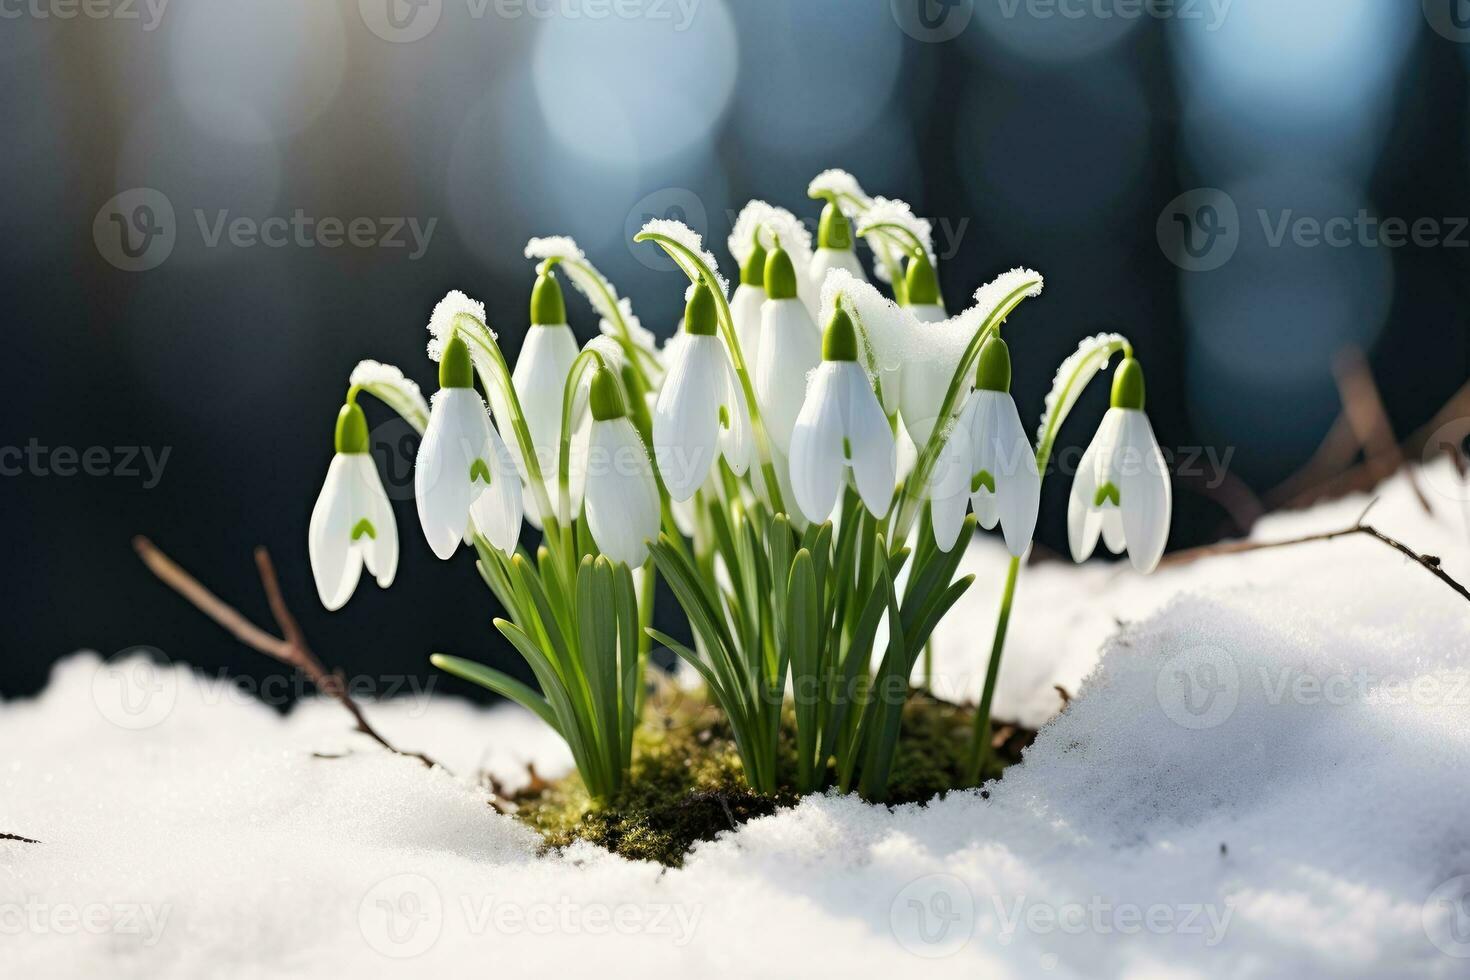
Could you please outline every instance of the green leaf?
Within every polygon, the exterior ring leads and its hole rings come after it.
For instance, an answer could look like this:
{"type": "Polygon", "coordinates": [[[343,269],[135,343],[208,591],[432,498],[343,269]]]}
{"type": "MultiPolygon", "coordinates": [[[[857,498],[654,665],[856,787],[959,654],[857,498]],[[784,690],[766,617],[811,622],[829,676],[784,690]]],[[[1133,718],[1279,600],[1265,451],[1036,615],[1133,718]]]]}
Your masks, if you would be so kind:
{"type": "Polygon", "coordinates": [[[435,654],[429,659],[434,666],[448,673],[486,688],[511,700],[532,711],[556,732],[562,734],[560,726],[545,697],[522,682],[502,672],[478,663],[461,658],[440,654],[435,654]]]}

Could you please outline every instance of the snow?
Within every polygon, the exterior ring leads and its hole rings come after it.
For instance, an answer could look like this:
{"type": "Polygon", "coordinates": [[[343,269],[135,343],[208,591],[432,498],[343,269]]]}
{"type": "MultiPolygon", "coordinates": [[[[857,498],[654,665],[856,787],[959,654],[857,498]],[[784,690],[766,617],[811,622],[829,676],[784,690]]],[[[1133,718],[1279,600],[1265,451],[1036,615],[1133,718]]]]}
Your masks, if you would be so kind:
{"type": "MultiPolygon", "coordinates": [[[[431,338],[428,344],[429,358],[437,363],[442,354],[443,347],[454,334],[456,320],[462,313],[472,316],[482,324],[486,323],[484,304],[471,298],[459,290],[452,290],[435,305],[430,317],[428,328],[431,338]]],[[[491,338],[498,336],[487,325],[491,338]]]]}
{"type": "MultiPolygon", "coordinates": [[[[566,751],[522,709],[478,709],[431,691],[368,706],[371,718],[400,746],[429,751],[459,776],[386,754],[348,729],[340,707],[310,700],[285,717],[178,665],[154,676],[83,653],[61,663],[40,699],[0,704],[0,831],[39,838],[44,844],[0,843],[0,976],[93,977],[508,975],[823,975],[1084,977],[1107,976],[1465,976],[1470,912],[1470,780],[1470,611],[1455,592],[1381,543],[1361,536],[1164,567],[1145,579],[1118,565],[1041,563],[1022,572],[998,708],[1040,722],[1059,708],[1054,682],[1076,696],[1001,783],[922,806],[875,808],[849,798],[817,797],[699,847],[678,871],[623,860],[587,847],[539,857],[534,835],[489,809],[472,776],[481,765],[509,780],[530,760],[544,773],[566,767],[566,751]]],[[[1446,465],[1418,472],[1436,512],[1423,514],[1401,475],[1382,488],[1368,521],[1470,579],[1465,487],[1446,465]]],[[[965,560],[979,580],[935,641],[941,687],[977,688],[1006,558],[998,541],[984,535],[965,560]]],[[[1254,536],[1266,542],[1351,526],[1371,499],[1362,496],[1264,520],[1254,536]]]]}

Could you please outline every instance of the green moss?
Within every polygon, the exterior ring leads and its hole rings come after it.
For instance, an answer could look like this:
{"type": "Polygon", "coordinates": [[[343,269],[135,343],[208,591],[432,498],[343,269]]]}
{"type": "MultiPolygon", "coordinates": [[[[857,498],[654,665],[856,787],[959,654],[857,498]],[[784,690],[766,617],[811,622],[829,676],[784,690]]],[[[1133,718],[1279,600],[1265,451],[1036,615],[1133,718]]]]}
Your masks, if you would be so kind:
{"type": "MultiPolygon", "coordinates": [[[[679,866],[692,845],[798,802],[798,795],[787,791],[770,798],[753,793],[746,785],[731,734],[721,714],[698,694],[679,693],[666,686],[649,698],[644,722],[636,736],[630,786],[612,806],[596,807],[575,771],[555,782],[537,781],[510,799],[517,817],[542,834],[551,849],[584,840],[631,859],[652,860],[667,866],[679,866]]],[[[904,708],[903,731],[890,785],[890,803],[925,802],[954,788],[961,782],[974,708],[952,704],[915,692],[904,708]]],[[[1016,761],[1034,734],[1008,725],[996,725],[996,774],[1016,761]]],[[[794,770],[794,758],[781,760],[786,771],[794,770]]],[[[786,737],[781,744],[791,746],[793,737],[786,737]]]]}

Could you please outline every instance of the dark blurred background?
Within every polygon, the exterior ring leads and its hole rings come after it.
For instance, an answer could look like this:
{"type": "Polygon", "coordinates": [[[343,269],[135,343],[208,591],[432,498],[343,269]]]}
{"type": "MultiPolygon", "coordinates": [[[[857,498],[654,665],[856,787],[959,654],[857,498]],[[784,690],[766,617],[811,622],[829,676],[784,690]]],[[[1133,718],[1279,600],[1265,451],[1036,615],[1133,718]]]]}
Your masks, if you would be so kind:
{"type": "MultiPolygon", "coordinates": [[[[1339,416],[1332,358],[1348,346],[1365,350],[1397,433],[1421,427],[1467,380],[1466,286],[1470,246],[1466,102],[1470,4],[1441,0],[800,0],[93,0],[32,0],[0,7],[0,212],[6,340],[0,503],[8,532],[0,691],[11,697],[40,689],[54,660],[83,647],[109,654],[143,643],[214,672],[281,673],[166,590],[138,563],[128,541],[143,532],[252,618],[270,624],[250,549],[269,545],[296,610],[322,658],[358,675],[428,674],[433,650],[474,657],[528,676],[488,623],[499,610],[464,556],[439,563],[420,539],[407,475],[414,444],[381,406],[368,406],[404,544],[396,585],[382,593],[366,579],[344,611],[328,616],[316,600],[306,559],[306,523],[332,451],[332,425],[351,367],[364,356],[396,364],[431,388],[424,326],[433,304],[451,287],[481,298],[511,357],[525,328],[532,266],[521,254],[530,235],[571,234],[660,335],[677,322],[684,282],[651,248],[629,242],[646,217],[684,217],[732,271],[724,243],[740,205],[759,196],[814,220],[806,182],[827,166],[849,169],[871,193],[903,198],[934,222],[947,300],[958,310],[983,281],[1022,263],[1047,275],[1046,293],[1011,319],[1017,403],[1033,425],[1057,364],[1087,333],[1127,332],[1148,369],[1151,414],[1161,442],[1200,471],[1179,477],[1172,548],[1205,542],[1248,522],[1249,506],[1300,469],[1339,416]],[[271,244],[229,233],[300,213],[299,226],[271,244]]],[[[1039,542],[1065,549],[1065,478],[1046,487],[1039,542]]],[[[1063,431],[1063,445],[1086,445],[1107,402],[1098,384],[1063,431]]],[[[597,327],[580,295],[569,298],[573,326],[585,340],[597,327]]]]}

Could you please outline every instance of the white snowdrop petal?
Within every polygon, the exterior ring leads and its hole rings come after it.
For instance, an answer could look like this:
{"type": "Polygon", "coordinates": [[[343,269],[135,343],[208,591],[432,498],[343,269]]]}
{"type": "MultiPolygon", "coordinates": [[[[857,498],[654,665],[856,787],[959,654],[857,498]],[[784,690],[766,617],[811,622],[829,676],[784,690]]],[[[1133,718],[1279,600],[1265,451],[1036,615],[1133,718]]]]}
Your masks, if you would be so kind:
{"type": "Polygon", "coordinates": [[[724,390],[724,350],[717,336],[690,336],[678,349],[658,396],[653,413],[652,430],[655,456],[667,490],[674,500],[690,499],[704,481],[719,452],[720,422],[720,400],[724,390]]]}
{"type": "MultiPolygon", "coordinates": [[[[993,484],[997,482],[997,475],[1001,468],[1001,455],[998,449],[998,392],[979,390],[971,395],[972,412],[967,429],[971,442],[971,477],[973,481],[985,474],[993,484]]],[[[998,521],[998,508],[993,489],[978,486],[972,495],[972,505],[981,526],[988,530],[993,529],[998,521]]]]}
{"type": "Polygon", "coordinates": [[[790,460],[790,476],[793,495],[803,515],[813,523],[823,522],[830,516],[836,503],[843,470],[843,428],[837,390],[840,386],[836,369],[842,366],[834,362],[823,362],[812,375],[803,406],[792,432],[790,460]]]}
{"type": "Polygon", "coordinates": [[[658,537],[660,522],[659,497],[651,463],[636,430],[626,417],[593,423],[590,435],[590,453],[585,502],[588,527],[602,554],[614,561],[639,567],[648,557],[648,543],[658,537]]]}
{"type": "Polygon", "coordinates": [[[1034,535],[1039,509],[1040,478],[1034,453],[1011,395],[995,392],[996,446],[998,453],[996,480],[998,513],[1008,549],[1013,556],[1021,557],[1029,546],[1034,535]]]}
{"type": "Polygon", "coordinates": [[[756,362],[758,356],[761,326],[761,309],[765,299],[765,291],[762,287],[741,283],[735,289],[729,303],[730,311],[742,357],[748,365],[756,362]]]}
{"type": "Polygon", "coordinates": [[[896,481],[897,457],[894,435],[887,417],[869,385],[867,376],[854,361],[838,365],[843,369],[844,409],[847,445],[850,455],[848,459],[859,495],[874,517],[883,517],[891,504],[896,481]]]}
{"type": "Polygon", "coordinates": [[[719,436],[720,451],[733,472],[738,476],[744,475],[749,468],[755,455],[753,427],[742,387],[732,365],[727,358],[722,357],[720,365],[723,373],[725,395],[722,403],[725,413],[719,436]]]}
{"type": "Polygon", "coordinates": [[[969,503],[969,486],[971,467],[970,438],[965,428],[968,412],[956,423],[943,444],[935,465],[930,489],[931,516],[935,542],[942,552],[949,552],[957,541],[969,503]]]}
{"type": "Polygon", "coordinates": [[[473,526],[494,548],[511,555],[517,548],[523,516],[523,500],[520,482],[509,450],[496,428],[490,425],[487,429],[487,438],[481,458],[488,459],[491,481],[488,487],[478,480],[472,484],[472,491],[475,495],[470,507],[470,518],[473,526]]]}
{"type": "Polygon", "coordinates": [[[310,519],[308,534],[309,558],[320,600],[328,611],[340,609],[351,596],[359,580],[363,559],[359,551],[351,546],[351,530],[356,521],[352,488],[352,456],[338,453],[332,460],[310,519]]]}
{"type": "Polygon", "coordinates": [[[829,272],[839,270],[858,281],[867,282],[867,276],[854,251],[823,248],[819,248],[815,251],[810,270],[810,282],[817,291],[823,291],[829,272]]]}
{"type": "Polygon", "coordinates": [[[1122,517],[1131,562],[1138,571],[1145,574],[1152,572],[1161,558],[1167,542],[1172,512],[1172,487],[1169,473],[1147,416],[1143,412],[1128,410],[1125,418],[1122,441],[1128,450],[1120,468],[1119,483],[1122,517]]]}
{"type": "Polygon", "coordinates": [[[1100,510],[1100,516],[1102,532],[1102,538],[1109,551],[1115,555],[1122,555],[1126,548],[1126,540],[1124,524],[1122,515],[1117,507],[1109,505],[1100,510]]]}
{"type": "Polygon", "coordinates": [[[977,524],[986,530],[992,530],[999,524],[1000,518],[999,503],[996,495],[987,489],[982,488],[971,496],[971,504],[977,519],[977,524]]]}
{"type": "Polygon", "coordinates": [[[462,543],[469,526],[469,508],[473,498],[470,481],[471,467],[488,440],[489,418],[482,399],[472,388],[449,388],[440,390],[433,398],[429,427],[421,444],[415,468],[415,493],[421,527],[432,550],[441,560],[451,558],[462,543]]]}
{"type": "MultiPolygon", "coordinates": [[[[564,390],[571,367],[580,350],[570,327],[563,325],[537,325],[529,329],[512,376],[512,381],[545,477],[549,468],[554,469],[555,452],[559,441],[564,390]]],[[[516,442],[510,441],[512,456],[524,475],[525,469],[516,442]]],[[[503,426],[509,422],[498,408],[496,421],[503,426]]]]}
{"type": "Polygon", "coordinates": [[[821,363],[820,338],[802,302],[794,298],[765,301],[761,313],[761,337],[753,380],[762,417],[772,441],[783,453],[789,453],[792,433],[804,402],[807,375],[821,363]]]}
{"type": "Polygon", "coordinates": [[[1096,438],[1083,454],[1073,481],[1068,504],[1068,534],[1070,551],[1075,562],[1085,562],[1094,552],[1101,527],[1100,515],[1092,504],[1096,488],[1096,456],[1097,444],[1096,438]]]}
{"type": "Polygon", "coordinates": [[[366,528],[353,544],[362,552],[364,563],[381,588],[388,588],[395,578],[399,552],[399,543],[394,515],[372,456],[366,454],[350,455],[355,486],[354,497],[358,501],[363,515],[371,524],[370,534],[366,528]]]}

